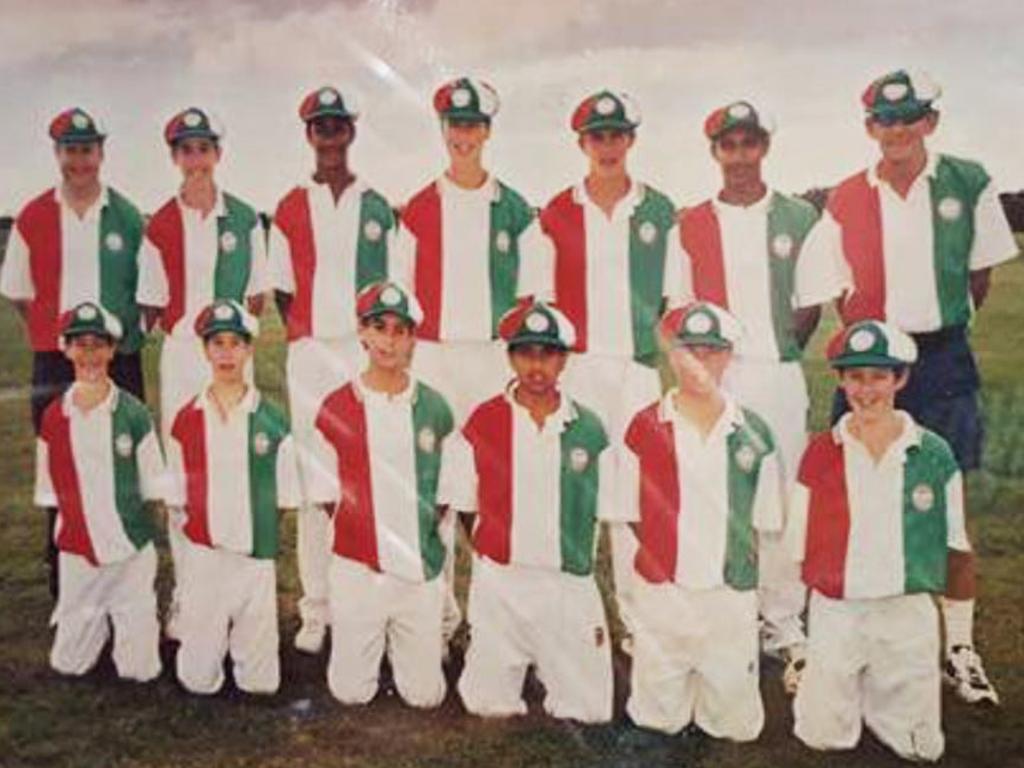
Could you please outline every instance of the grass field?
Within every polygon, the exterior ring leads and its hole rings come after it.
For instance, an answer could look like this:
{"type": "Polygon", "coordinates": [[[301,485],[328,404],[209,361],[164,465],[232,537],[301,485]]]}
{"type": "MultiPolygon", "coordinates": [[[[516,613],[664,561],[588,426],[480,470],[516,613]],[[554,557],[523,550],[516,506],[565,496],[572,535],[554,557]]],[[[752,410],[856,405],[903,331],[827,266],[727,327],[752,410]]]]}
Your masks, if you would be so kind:
{"type": "MultiPolygon", "coordinates": [[[[365,709],[334,704],[324,684],[325,657],[302,657],[290,648],[296,619],[297,580],[294,553],[295,519],[284,520],[285,550],[278,569],[283,665],[282,690],[272,698],[252,699],[229,692],[205,700],[186,695],[175,683],[169,647],[164,649],[165,672],[157,683],[141,686],[117,682],[107,657],[96,671],[81,680],[64,680],[48,669],[50,603],[40,556],[44,534],[42,517],[31,505],[32,453],[27,404],[28,356],[16,318],[8,306],[0,307],[0,484],[5,500],[0,528],[0,766],[389,766],[682,766],[849,766],[901,764],[867,735],[855,752],[824,756],[805,749],[791,735],[792,717],[774,665],[765,664],[762,683],[768,722],[757,744],[736,746],[688,736],[644,746],[622,744],[623,724],[589,728],[560,724],[540,715],[535,687],[531,687],[531,715],[510,721],[490,722],[466,716],[453,692],[437,712],[412,712],[386,692],[365,709]]],[[[989,437],[984,471],[969,481],[974,543],[980,557],[980,607],[977,641],[1005,703],[999,711],[973,711],[944,694],[947,747],[943,765],[994,768],[1024,764],[1024,387],[1019,380],[1024,367],[1024,265],[1019,261],[996,272],[994,291],[976,326],[975,339],[986,384],[985,399],[989,437]]],[[[275,324],[261,340],[257,374],[260,385],[274,400],[284,403],[281,332],[275,324]]],[[[824,328],[817,335],[809,364],[815,425],[821,426],[832,385],[820,360],[824,328]]],[[[150,403],[157,402],[153,347],[146,351],[150,403]]],[[[620,691],[628,678],[626,659],[615,659],[620,691]]],[[[167,562],[161,572],[162,599],[167,600],[167,562]]]]}

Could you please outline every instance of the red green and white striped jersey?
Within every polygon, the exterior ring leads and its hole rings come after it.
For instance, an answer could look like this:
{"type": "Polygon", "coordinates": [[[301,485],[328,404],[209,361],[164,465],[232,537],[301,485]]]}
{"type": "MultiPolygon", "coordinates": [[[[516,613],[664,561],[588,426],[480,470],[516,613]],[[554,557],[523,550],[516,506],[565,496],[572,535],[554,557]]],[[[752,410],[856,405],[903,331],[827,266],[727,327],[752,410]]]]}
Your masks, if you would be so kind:
{"type": "Polygon", "coordinates": [[[64,395],[52,401],[44,413],[37,445],[36,474],[34,501],[37,506],[57,507],[59,516],[54,542],[61,551],[83,556],[95,566],[126,560],[153,539],[154,526],[144,507],[144,502],[158,500],[163,496],[164,464],[151,417],[145,406],[129,393],[113,386],[106,400],[85,413],[73,401],[75,384],[64,395]]]}
{"type": "Polygon", "coordinates": [[[428,581],[441,572],[446,554],[438,531],[437,492],[445,441],[454,427],[451,409],[438,391],[412,379],[404,392],[391,396],[370,390],[358,378],[326,396],[314,424],[323,441],[315,457],[317,466],[304,467],[309,487],[309,502],[335,504],[333,549],[336,555],[363,563],[371,569],[411,581],[428,581]]]}
{"type": "Polygon", "coordinates": [[[760,360],[788,361],[800,359],[801,349],[795,334],[795,308],[822,304],[839,296],[847,286],[839,245],[838,227],[828,216],[818,224],[818,211],[806,201],[771,191],[751,206],[730,205],[711,199],[680,213],[679,237],[686,256],[685,270],[691,277],[694,296],[729,310],[744,326],[745,333],[736,346],[737,356],[760,360]]]}
{"type": "Polygon", "coordinates": [[[602,494],[602,475],[610,480],[611,454],[603,425],[594,413],[562,393],[558,410],[548,416],[540,429],[526,408],[516,403],[512,389],[477,406],[462,429],[459,459],[445,466],[441,500],[460,512],[476,511],[478,519],[472,536],[475,553],[494,562],[585,575],[593,572],[597,520],[608,517],[607,493],[602,494]]]}
{"type": "Polygon", "coordinates": [[[969,280],[970,271],[988,268],[1011,258],[1019,252],[987,172],[978,163],[934,153],[903,199],[886,183],[880,183],[875,167],[854,175],[839,184],[830,195],[828,210],[841,229],[843,254],[852,274],[853,288],[840,307],[846,325],[864,319],[887,320],[908,333],[928,332],[967,323],[972,313],[969,280]]]}
{"type": "Polygon", "coordinates": [[[790,501],[786,535],[788,548],[802,565],[803,580],[809,587],[835,599],[877,598],[916,592],[943,593],[946,585],[948,549],[970,550],[964,523],[962,478],[950,447],[941,437],[917,425],[909,415],[903,412],[904,432],[877,463],[861,442],[849,434],[850,414],[845,415],[831,431],[814,436],[805,451],[790,501]]]}
{"type": "Polygon", "coordinates": [[[27,323],[31,348],[36,351],[57,351],[60,315],[85,301],[99,303],[118,317],[125,332],[118,349],[123,352],[136,352],[143,343],[139,309],[135,297],[138,275],[138,257],[144,224],[141,214],[129,200],[111,187],[103,187],[99,200],[80,218],[63,200],[59,188],[51,188],[25,205],[14,221],[0,274],[0,294],[12,299],[28,302],[27,323]]]}
{"type": "Polygon", "coordinates": [[[278,409],[263,399],[254,387],[250,387],[244,398],[230,410],[225,421],[207,390],[190,400],[175,416],[167,449],[169,480],[166,501],[168,506],[185,508],[184,534],[195,544],[224,549],[262,559],[276,558],[279,547],[278,517],[280,509],[297,508],[301,502],[297,460],[287,420],[278,409]]]}
{"type": "Polygon", "coordinates": [[[230,299],[244,304],[247,297],[260,295],[268,289],[265,239],[257,214],[252,207],[230,194],[219,192],[214,209],[204,218],[201,212],[183,204],[178,196],[171,199],[156,212],[148,223],[141,255],[137,299],[140,304],[163,309],[161,324],[165,332],[185,336],[194,335],[194,320],[202,310],[216,299],[230,299]]]}
{"type": "Polygon", "coordinates": [[[663,310],[666,298],[675,306],[689,293],[679,240],[671,231],[676,225],[676,212],[670,200],[652,187],[634,181],[627,197],[618,202],[610,219],[590,198],[583,182],[560,193],[540,212],[540,224],[554,245],[554,299],[577,328],[576,350],[629,358],[653,365],[658,351],[654,327],[663,310]]]}
{"type": "Polygon", "coordinates": [[[518,296],[535,295],[550,290],[550,263],[536,254],[550,251],[550,245],[542,234],[533,209],[517,192],[491,176],[479,189],[464,190],[443,175],[414,195],[403,209],[396,251],[402,263],[396,270],[414,290],[425,314],[416,331],[421,339],[449,341],[488,341],[498,337],[498,321],[514,306],[518,296]]]}
{"type": "Polygon", "coordinates": [[[742,591],[757,587],[758,563],[756,531],[780,531],[784,517],[784,495],[778,453],[769,428],[759,416],[727,399],[725,410],[706,438],[674,408],[672,389],[664,397],[636,414],[627,429],[618,485],[625,519],[638,522],[639,548],[634,565],[639,576],[651,583],[672,582],[689,589],[710,589],[725,585],[742,591]]]}
{"type": "Polygon", "coordinates": [[[287,320],[288,341],[306,337],[329,339],[352,337],[356,332],[356,296],[367,285],[391,277],[390,259],[397,227],[396,215],[384,197],[357,180],[335,203],[329,186],[311,183],[295,187],[279,202],[269,236],[269,263],[271,288],[293,296],[287,320]]]}

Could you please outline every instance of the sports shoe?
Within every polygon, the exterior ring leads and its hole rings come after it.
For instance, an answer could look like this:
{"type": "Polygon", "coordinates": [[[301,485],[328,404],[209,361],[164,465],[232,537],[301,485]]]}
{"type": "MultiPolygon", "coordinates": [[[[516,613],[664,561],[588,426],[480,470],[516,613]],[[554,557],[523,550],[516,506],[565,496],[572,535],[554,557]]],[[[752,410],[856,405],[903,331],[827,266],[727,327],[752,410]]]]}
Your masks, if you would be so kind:
{"type": "Polygon", "coordinates": [[[783,650],[782,655],[785,665],[782,676],[784,690],[787,695],[794,696],[799,686],[806,663],[806,655],[805,648],[801,645],[796,645],[783,650]]]}
{"type": "Polygon", "coordinates": [[[327,628],[325,623],[318,619],[310,618],[304,620],[294,639],[294,646],[298,651],[309,654],[319,654],[324,643],[327,628]]]}
{"type": "Polygon", "coordinates": [[[957,696],[968,704],[986,703],[995,706],[999,705],[999,697],[986,675],[981,659],[971,645],[956,645],[946,657],[943,673],[945,683],[954,690],[957,696]]]}

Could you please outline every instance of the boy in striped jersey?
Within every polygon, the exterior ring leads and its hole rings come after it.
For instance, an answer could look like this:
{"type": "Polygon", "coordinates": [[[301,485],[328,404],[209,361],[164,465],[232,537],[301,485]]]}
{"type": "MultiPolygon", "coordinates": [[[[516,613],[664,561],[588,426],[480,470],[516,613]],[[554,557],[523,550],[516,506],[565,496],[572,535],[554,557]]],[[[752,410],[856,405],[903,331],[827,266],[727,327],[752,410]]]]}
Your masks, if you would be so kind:
{"type": "Polygon", "coordinates": [[[151,418],[143,403],[112,382],[107,371],[123,332],[120,321],[100,305],[86,301],[63,315],[59,322],[61,347],[74,369],[75,379],[69,390],[44,410],[37,445],[35,504],[59,510],[54,542],[59,552],[59,598],[51,621],[57,628],[49,664],[61,674],[82,675],[92,669],[110,635],[110,623],[114,629],[113,658],[119,677],[148,682],[162,671],[158,651],[159,629],[154,583],[157,560],[153,542],[154,527],[143,506],[159,497],[164,466],[151,418]]]}
{"type": "Polygon", "coordinates": [[[527,712],[521,696],[525,672],[532,664],[547,693],[543,707],[551,716],[591,723],[608,721],[612,714],[612,668],[607,623],[594,575],[597,522],[610,514],[600,487],[608,476],[608,440],[599,418],[562,391],[559,380],[576,337],[571,321],[555,307],[540,302],[524,304],[508,313],[498,327],[507,344],[515,380],[506,390],[475,408],[462,430],[458,455],[450,450],[442,483],[442,499],[458,512],[476,512],[476,525],[467,525],[474,552],[468,614],[471,639],[458,689],[467,711],[484,716],[510,716],[527,712]]]}
{"type": "Polygon", "coordinates": [[[328,600],[333,639],[326,677],[332,694],[344,704],[366,704],[377,694],[381,660],[386,650],[400,697],[411,706],[432,707],[441,703],[447,689],[442,671],[442,607],[446,589],[442,573],[447,554],[440,535],[436,493],[445,439],[453,429],[453,415],[444,397],[409,374],[416,328],[424,316],[417,299],[393,282],[379,282],[365,288],[356,299],[360,339],[369,359],[365,370],[324,399],[315,422],[319,437],[318,456],[305,473],[311,503],[320,504],[334,525],[333,552],[328,570],[328,600]]]}
{"type": "Polygon", "coordinates": [[[814,749],[851,749],[858,743],[863,722],[899,756],[913,760],[938,760],[945,745],[940,723],[939,619],[933,595],[940,595],[964,559],[953,556],[971,551],[965,531],[962,476],[951,448],[942,437],[918,425],[910,414],[895,407],[897,395],[908,383],[908,371],[918,357],[913,339],[891,324],[862,320],[837,334],[827,352],[851,409],[830,431],[814,436],[804,454],[792,498],[786,535],[810,592],[807,661],[794,703],[795,735],[814,749]]]}
{"type": "Polygon", "coordinates": [[[627,430],[618,483],[623,514],[632,519],[639,546],[635,562],[635,636],[631,694],[626,710],[636,725],[674,735],[692,722],[712,736],[738,741],[755,740],[763,727],[764,711],[759,689],[757,602],[759,535],[782,529],[783,501],[781,460],[770,429],[757,414],[739,405],[720,386],[742,329],[728,312],[708,302],[695,302],[665,315],[660,331],[678,386],[635,415],[627,430]]]}
{"type": "Polygon", "coordinates": [[[234,300],[217,300],[199,314],[194,324],[212,371],[211,384],[182,407],[174,420],[167,447],[169,479],[166,502],[186,538],[180,568],[180,646],[176,660],[178,680],[192,693],[213,694],[222,687],[224,655],[230,651],[236,685],[249,693],[274,693],[279,686],[278,632],[275,563],[279,545],[278,511],[299,507],[298,469],[287,419],[246,380],[245,369],[252,357],[252,342],[258,331],[258,321],[234,300]]]}

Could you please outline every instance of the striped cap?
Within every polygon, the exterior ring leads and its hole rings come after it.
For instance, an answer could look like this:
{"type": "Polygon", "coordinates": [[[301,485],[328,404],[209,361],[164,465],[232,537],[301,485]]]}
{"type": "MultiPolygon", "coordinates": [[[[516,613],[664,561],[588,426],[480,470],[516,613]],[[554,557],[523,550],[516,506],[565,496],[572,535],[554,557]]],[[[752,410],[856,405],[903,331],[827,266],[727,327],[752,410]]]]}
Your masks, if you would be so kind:
{"type": "Polygon", "coordinates": [[[51,139],[59,144],[78,144],[102,141],[106,136],[104,129],[94,118],[81,108],[75,107],[63,111],[53,118],[49,125],[48,132],[51,139]]]}
{"type": "Polygon", "coordinates": [[[743,333],[742,326],[736,318],[724,309],[712,303],[704,301],[695,301],[665,314],[659,324],[659,333],[671,346],[704,346],[730,350],[743,333]]]}
{"type": "Polygon", "coordinates": [[[337,89],[331,86],[323,86],[311,92],[304,98],[299,107],[299,115],[302,120],[307,123],[318,118],[331,116],[352,121],[356,120],[359,115],[352,97],[345,98],[337,89]]]}
{"type": "Polygon", "coordinates": [[[443,84],[434,94],[433,105],[439,116],[449,121],[472,123],[480,122],[489,123],[499,110],[499,98],[494,88],[486,82],[468,77],[461,77],[443,84]]]}
{"type": "Polygon", "coordinates": [[[79,304],[59,317],[58,324],[60,331],[61,350],[68,339],[89,334],[107,338],[115,342],[121,339],[123,334],[122,324],[116,316],[97,303],[87,301],[79,304]]]}
{"type": "Polygon", "coordinates": [[[901,122],[914,122],[924,117],[932,111],[932,105],[941,95],[941,89],[926,73],[909,71],[900,69],[886,74],[872,81],[862,93],[861,101],[868,117],[883,124],[891,124],[901,122]]]}
{"type": "Polygon", "coordinates": [[[225,133],[220,123],[207,113],[197,107],[190,107],[175,114],[167,123],[164,130],[164,137],[167,144],[173,146],[179,141],[190,138],[206,138],[217,142],[225,133]]]}
{"type": "Polygon", "coordinates": [[[713,111],[706,119],[704,125],[704,132],[707,138],[713,141],[734,128],[748,128],[766,134],[770,134],[774,128],[767,121],[763,121],[761,116],[751,103],[742,100],[730,103],[713,111]]]}
{"type": "Polygon", "coordinates": [[[571,128],[578,133],[584,133],[602,130],[610,130],[633,131],[641,124],[640,110],[635,103],[627,94],[603,90],[587,97],[575,109],[571,118],[571,128]]]}
{"type": "Polygon", "coordinates": [[[553,305],[540,301],[524,300],[504,315],[499,322],[498,329],[499,336],[506,341],[510,349],[525,345],[538,345],[568,351],[576,344],[576,331],[571,321],[562,311],[553,305]]]}
{"type": "Polygon", "coordinates": [[[252,315],[238,302],[228,299],[218,299],[202,310],[196,319],[194,325],[195,333],[204,340],[215,334],[222,332],[229,332],[234,333],[250,341],[259,335],[259,321],[252,315]]]}
{"type": "Polygon", "coordinates": [[[915,342],[909,335],[892,325],[877,320],[867,320],[854,323],[840,331],[828,342],[826,354],[832,368],[875,367],[901,367],[913,364],[917,358],[917,347],[915,342]]]}
{"type": "Polygon", "coordinates": [[[394,314],[412,326],[418,326],[423,320],[423,312],[421,306],[415,296],[409,293],[396,283],[385,281],[381,281],[369,285],[358,294],[356,304],[357,319],[362,320],[386,314],[394,314]]]}

